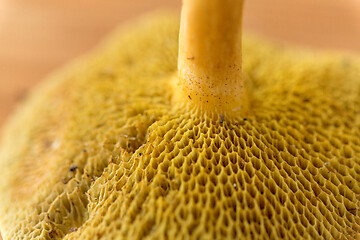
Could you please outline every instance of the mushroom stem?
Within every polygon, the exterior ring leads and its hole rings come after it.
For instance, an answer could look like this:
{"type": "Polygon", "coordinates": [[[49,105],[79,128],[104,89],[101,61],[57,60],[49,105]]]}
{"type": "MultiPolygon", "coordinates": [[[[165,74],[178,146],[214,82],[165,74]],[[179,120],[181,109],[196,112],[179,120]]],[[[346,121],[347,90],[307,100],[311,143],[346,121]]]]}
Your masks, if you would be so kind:
{"type": "Polygon", "coordinates": [[[245,114],[247,110],[247,104],[242,71],[241,34],[242,15],[243,7],[243,0],[183,0],[180,31],[178,68],[179,72],[179,84],[183,90],[181,96],[182,101],[186,101],[201,109],[201,112],[227,116],[237,116],[245,114]]]}

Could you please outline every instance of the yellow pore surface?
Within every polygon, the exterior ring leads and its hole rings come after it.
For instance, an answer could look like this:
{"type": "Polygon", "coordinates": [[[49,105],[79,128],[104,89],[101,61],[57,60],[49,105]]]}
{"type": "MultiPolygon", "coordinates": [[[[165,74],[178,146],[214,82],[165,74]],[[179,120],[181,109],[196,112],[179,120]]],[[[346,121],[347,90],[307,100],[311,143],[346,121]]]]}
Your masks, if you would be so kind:
{"type": "Polygon", "coordinates": [[[178,43],[178,21],[172,18],[160,17],[155,20],[141,22],[136,26],[117,33],[96,51],[54,75],[34,92],[5,127],[0,153],[1,164],[0,187],[0,228],[5,239],[250,239],[359,239],[360,226],[360,60],[351,57],[315,54],[289,50],[245,37],[243,47],[244,69],[251,112],[247,117],[228,119],[222,115],[209,117],[201,114],[189,104],[181,107],[173,101],[174,92],[180,90],[175,87],[178,43]]]}

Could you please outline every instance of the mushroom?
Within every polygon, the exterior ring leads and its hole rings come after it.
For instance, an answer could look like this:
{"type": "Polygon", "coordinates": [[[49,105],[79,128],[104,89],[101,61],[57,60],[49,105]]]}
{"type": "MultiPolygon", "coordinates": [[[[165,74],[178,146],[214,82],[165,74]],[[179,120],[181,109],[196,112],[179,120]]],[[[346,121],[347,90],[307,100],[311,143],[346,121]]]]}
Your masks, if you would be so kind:
{"type": "Polygon", "coordinates": [[[140,20],[130,27],[119,30],[94,52],[78,60],[53,75],[36,89],[5,126],[0,149],[0,228],[4,239],[265,239],[359,239],[360,226],[360,57],[349,54],[320,53],[288,48],[247,36],[241,41],[242,0],[183,0],[178,54],[178,22],[175,17],[164,15],[140,20]]]}

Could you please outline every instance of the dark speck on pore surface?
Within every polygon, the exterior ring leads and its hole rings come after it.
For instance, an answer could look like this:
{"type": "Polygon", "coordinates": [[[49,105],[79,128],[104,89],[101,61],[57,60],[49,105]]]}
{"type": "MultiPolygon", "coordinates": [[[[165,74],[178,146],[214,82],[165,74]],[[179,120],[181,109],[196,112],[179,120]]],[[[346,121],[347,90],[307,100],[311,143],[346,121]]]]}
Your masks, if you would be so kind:
{"type": "Polygon", "coordinates": [[[70,167],[69,170],[69,171],[74,172],[78,167],[74,165],[75,166],[70,167]]]}

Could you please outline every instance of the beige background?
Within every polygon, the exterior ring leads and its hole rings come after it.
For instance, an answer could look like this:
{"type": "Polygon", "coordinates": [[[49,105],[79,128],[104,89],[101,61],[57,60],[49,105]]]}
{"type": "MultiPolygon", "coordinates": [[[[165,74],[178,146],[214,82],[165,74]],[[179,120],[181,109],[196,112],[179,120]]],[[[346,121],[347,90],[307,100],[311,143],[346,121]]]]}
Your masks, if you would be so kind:
{"type": "MultiPolygon", "coordinates": [[[[0,126],[19,101],[25,97],[28,90],[54,69],[62,65],[69,60],[91,49],[101,38],[118,24],[155,9],[172,9],[179,12],[182,0],[38,0],[0,0],[0,126]]],[[[244,25],[246,29],[263,34],[279,41],[301,44],[318,48],[341,49],[360,51],[360,0],[247,0],[245,6],[244,25]]]]}

